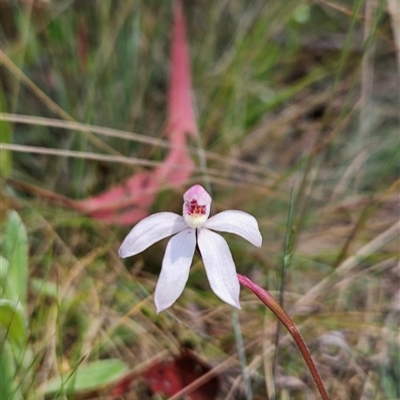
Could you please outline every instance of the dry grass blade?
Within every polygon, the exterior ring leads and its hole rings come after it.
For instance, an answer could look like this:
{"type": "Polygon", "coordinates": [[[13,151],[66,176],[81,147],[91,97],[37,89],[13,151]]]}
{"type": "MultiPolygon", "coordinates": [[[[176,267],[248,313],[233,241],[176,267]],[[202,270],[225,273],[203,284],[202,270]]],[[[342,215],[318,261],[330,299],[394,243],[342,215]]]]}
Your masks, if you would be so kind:
{"type": "MultiPolygon", "coordinates": [[[[18,68],[6,54],[0,49],[0,62],[20,81],[25,85],[53,112],[61,118],[67,121],[75,122],[75,119],[66,112],[56,103],[48,96],[18,68]]],[[[90,132],[86,132],[89,140],[99,148],[111,154],[119,155],[120,153],[96,137],[90,132]]]]}
{"type": "MultiPolygon", "coordinates": [[[[161,165],[161,162],[152,161],[116,155],[110,155],[98,154],[90,152],[67,150],[54,149],[41,147],[2,143],[0,145],[0,149],[8,150],[17,152],[49,155],[61,157],[70,157],[91,160],[120,163],[130,165],[137,165],[151,167],[156,167],[161,165]]],[[[178,170],[182,166],[175,165],[178,170]]]]}
{"type": "MultiPolygon", "coordinates": [[[[148,213],[168,211],[181,214],[182,194],[190,185],[210,183],[215,211],[233,209],[247,211],[258,219],[264,245],[257,249],[225,232],[237,270],[277,297],[283,276],[278,267],[283,259],[291,264],[285,280],[285,307],[306,341],[331,399],[399,399],[399,267],[398,263],[399,213],[398,129],[399,125],[400,29],[398,0],[327,0],[270,2],[182,1],[187,43],[184,63],[172,59],[172,27],[178,2],[98,1],[28,1],[1,2],[1,57],[0,152],[8,157],[2,161],[0,207],[5,218],[0,223],[0,262],[9,243],[6,212],[16,209],[27,231],[29,250],[26,324],[29,328],[23,357],[12,357],[2,383],[12,391],[2,397],[38,400],[57,376],[69,376],[81,366],[113,359],[127,368],[106,388],[99,382],[96,393],[60,391],[59,397],[110,399],[115,387],[123,398],[147,400],[158,395],[142,372],[159,362],[171,360],[187,348],[215,369],[172,398],[182,398],[216,374],[220,382],[220,398],[243,399],[250,385],[254,400],[269,398],[283,399],[320,398],[291,335],[285,332],[279,340],[279,357],[273,374],[274,335],[279,321],[248,290],[241,290],[241,310],[233,328],[229,308],[212,293],[200,258],[193,264],[186,289],[173,307],[160,314],[155,313],[153,295],[168,239],[134,257],[122,261],[116,252],[128,230],[148,213]],[[171,127],[171,95],[178,111],[187,117],[189,104],[196,104],[197,137],[188,135],[194,124],[185,124],[176,142],[171,127]],[[292,185],[297,193],[293,216],[293,251],[283,250],[292,185]],[[190,66],[190,77],[178,67],[174,80],[186,81],[186,96],[175,96],[168,90],[172,65],[190,66]],[[234,335],[240,330],[248,364],[240,361],[234,335]],[[179,183],[170,179],[169,167],[178,174],[187,176],[179,183]],[[182,165],[191,161],[192,173],[182,165]]],[[[10,283],[0,267],[0,298],[10,283]]],[[[7,357],[11,343],[6,339],[1,356],[7,357]]]]}
{"type": "MultiPolygon", "coordinates": [[[[170,141],[121,130],[88,124],[81,123],[76,121],[67,121],[41,117],[16,114],[0,113],[0,120],[24,124],[59,128],[89,133],[96,133],[108,137],[118,138],[126,140],[150,145],[161,148],[170,149],[181,149],[182,146],[172,143],[170,141]]],[[[269,177],[276,177],[276,174],[269,169],[255,164],[248,163],[236,158],[226,156],[210,151],[204,150],[205,157],[210,160],[222,163],[226,166],[231,167],[237,167],[254,174],[269,177]]],[[[184,146],[191,154],[196,155],[199,153],[199,149],[191,146],[184,146]]]]}
{"type": "Polygon", "coordinates": [[[375,252],[387,243],[399,236],[400,232],[400,221],[398,221],[378,236],[365,245],[354,254],[341,263],[331,275],[325,278],[307,292],[301,299],[296,302],[296,306],[300,307],[302,306],[309,305],[316,301],[318,297],[327,293],[327,289],[334,283],[335,279],[342,278],[351,272],[353,268],[357,266],[361,261],[375,252]]]}

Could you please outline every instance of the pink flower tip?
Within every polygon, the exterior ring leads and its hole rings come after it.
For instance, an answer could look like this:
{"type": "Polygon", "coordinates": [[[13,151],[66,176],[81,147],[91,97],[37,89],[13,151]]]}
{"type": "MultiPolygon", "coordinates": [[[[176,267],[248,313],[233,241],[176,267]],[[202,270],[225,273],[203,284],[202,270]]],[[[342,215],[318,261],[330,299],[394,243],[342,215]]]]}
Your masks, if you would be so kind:
{"type": "Polygon", "coordinates": [[[189,189],[185,192],[183,197],[184,201],[189,203],[195,201],[198,205],[203,206],[210,205],[212,201],[211,197],[204,188],[200,185],[196,184],[189,189]]]}

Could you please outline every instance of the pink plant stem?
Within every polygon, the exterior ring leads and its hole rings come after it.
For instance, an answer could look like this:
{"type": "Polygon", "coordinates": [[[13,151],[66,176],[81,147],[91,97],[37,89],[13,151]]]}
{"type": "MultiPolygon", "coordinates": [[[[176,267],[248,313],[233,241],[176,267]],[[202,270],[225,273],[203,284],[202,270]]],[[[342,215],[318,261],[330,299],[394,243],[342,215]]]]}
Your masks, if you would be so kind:
{"type": "Polygon", "coordinates": [[[319,392],[323,400],[330,400],[329,396],[324,386],[318,371],[315,365],[307,346],[298,329],[294,323],[275,298],[268,292],[254,283],[247,277],[239,274],[237,274],[240,283],[251,290],[279,319],[287,329],[293,338],[297,345],[307,365],[319,392]]]}

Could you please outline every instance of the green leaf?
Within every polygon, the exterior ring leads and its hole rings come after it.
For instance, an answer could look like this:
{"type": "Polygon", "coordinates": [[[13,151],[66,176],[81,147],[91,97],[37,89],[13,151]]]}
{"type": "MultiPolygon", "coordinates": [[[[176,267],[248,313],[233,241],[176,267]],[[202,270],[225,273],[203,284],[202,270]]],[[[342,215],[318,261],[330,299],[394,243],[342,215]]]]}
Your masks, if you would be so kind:
{"type": "Polygon", "coordinates": [[[15,292],[15,289],[13,288],[8,287],[6,283],[7,274],[8,272],[9,264],[8,260],[3,257],[0,254],[0,298],[6,297],[4,296],[5,288],[7,287],[7,290],[12,290],[10,291],[15,292]]]}
{"type": "Polygon", "coordinates": [[[24,308],[26,304],[28,271],[28,250],[27,235],[25,227],[19,216],[15,211],[11,211],[9,215],[8,222],[6,229],[6,238],[4,248],[4,256],[9,262],[5,292],[5,297],[16,302],[20,302],[24,308]]]}
{"type": "MultiPolygon", "coordinates": [[[[11,163],[12,161],[11,156],[11,152],[8,150],[0,150],[0,174],[4,177],[9,177],[11,173],[11,163]]],[[[4,120],[0,119],[0,143],[12,143],[12,131],[9,122],[4,120]]],[[[6,106],[2,87],[0,84],[0,112],[6,112],[6,106]]]]}
{"type": "Polygon", "coordinates": [[[89,391],[103,387],[121,378],[127,370],[127,366],[121,361],[117,359],[107,359],[93,362],[87,365],[80,366],[69,374],[65,374],[50,381],[45,392],[46,395],[53,394],[57,392],[63,392],[72,393],[89,391]]]}
{"type": "Polygon", "coordinates": [[[8,333],[7,337],[16,343],[21,344],[26,334],[26,321],[24,311],[22,307],[19,303],[15,303],[7,299],[0,299],[0,326],[5,328],[8,333]]]}
{"type": "Polygon", "coordinates": [[[0,254],[0,279],[5,279],[7,275],[8,271],[9,264],[8,260],[3,257],[0,254]]]}
{"type": "Polygon", "coordinates": [[[11,348],[10,343],[6,342],[1,344],[0,359],[0,388],[1,398],[8,399],[18,400],[23,399],[19,389],[17,389],[15,383],[16,367],[11,348]]]}

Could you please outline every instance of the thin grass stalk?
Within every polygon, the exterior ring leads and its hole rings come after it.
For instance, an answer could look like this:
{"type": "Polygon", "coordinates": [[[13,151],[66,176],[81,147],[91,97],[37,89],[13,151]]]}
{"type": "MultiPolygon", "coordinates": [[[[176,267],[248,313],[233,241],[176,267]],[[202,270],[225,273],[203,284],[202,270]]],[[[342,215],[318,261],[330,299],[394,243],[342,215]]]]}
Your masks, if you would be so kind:
{"type": "MultiPolygon", "coordinates": [[[[286,275],[287,271],[290,266],[291,262],[293,239],[293,223],[294,201],[295,203],[294,194],[294,182],[291,189],[290,202],[286,226],[286,232],[283,252],[283,256],[281,274],[281,282],[279,298],[279,303],[283,309],[284,306],[284,295],[285,291],[286,275]]],[[[279,323],[277,326],[275,342],[275,351],[273,363],[273,376],[274,378],[276,373],[279,357],[279,346],[281,326],[279,323]]]]}
{"type": "Polygon", "coordinates": [[[329,400],[330,398],[323,384],[322,380],[313,360],[308,348],[297,327],[275,298],[267,291],[257,285],[244,275],[237,274],[240,283],[249,289],[274,313],[287,329],[293,338],[297,345],[307,365],[319,392],[323,400],[329,400]]]}
{"type": "Polygon", "coordinates": [[[249,373],[247,366],[247,362],[245,352],[243,339],[239,319],[238,312],[236,309],[232,309],[231,316],[233,324],[234,334],[238,352],[238,358],[240,363],[245,394],[246,400],[253,400],[253,394],[251,385],[251,381],[249,373]]]}

